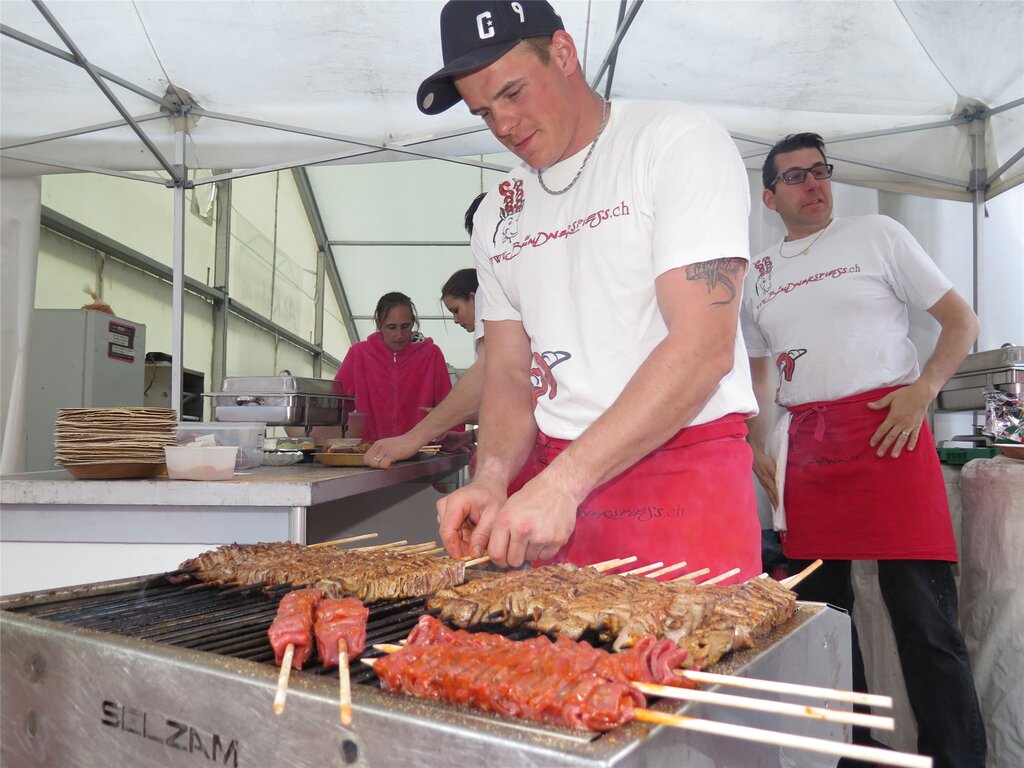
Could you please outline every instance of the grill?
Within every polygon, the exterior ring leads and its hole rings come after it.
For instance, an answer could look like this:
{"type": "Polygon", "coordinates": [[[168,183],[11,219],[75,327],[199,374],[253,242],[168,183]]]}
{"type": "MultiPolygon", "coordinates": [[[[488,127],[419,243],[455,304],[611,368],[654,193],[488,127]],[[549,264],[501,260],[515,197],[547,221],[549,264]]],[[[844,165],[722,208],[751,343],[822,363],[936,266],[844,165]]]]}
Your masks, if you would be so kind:
{"type": "MultiPolygon", "coordinates": [[[[270,711],[278,671],[265,635],[283,590],[223,589],[168,583],[162,576],[141,578],[13,597],[0,602],[0,658],[3,670],[3,695],[0,710],[3,763],[21,766],[180,766],[220,765],[233,767],[453,764],[576,766],[689,765],[770,766],[831,764],[828,760],[793,750],[783,757],[779,749],[634,722],[606,734],[593,734],[511,719],[381,691],[372,668],[352,664],[354,724],[346,729],[338,723],[337,670],[314,665],[292,673],[286,714],[275,718],[270,711]]],[[[759,648],[734,654],[715,671],[834,687],[848,687],[849,630],[846,616],[822,606],[801,604],[796,614],[759,648]]],[[[721,709],[705,712],[703,706],[656,700],[651,708],[834,739],[843,739],[843,726],[721,709]]],[[[422,598],[371,605],[366,656],[377,655],[368,644],[396,641],[406,636],[424,610],[422,598]]]]}

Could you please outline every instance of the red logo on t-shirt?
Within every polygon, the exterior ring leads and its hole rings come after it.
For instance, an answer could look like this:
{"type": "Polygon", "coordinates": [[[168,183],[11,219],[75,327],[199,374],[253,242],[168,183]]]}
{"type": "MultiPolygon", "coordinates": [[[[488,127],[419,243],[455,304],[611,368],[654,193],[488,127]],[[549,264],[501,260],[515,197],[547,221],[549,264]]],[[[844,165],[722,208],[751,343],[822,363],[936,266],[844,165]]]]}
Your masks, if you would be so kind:
{"type": "Polygon", "coordinates": [[[554,399],[557,395],[557,381],[552,371],[555,366],[571,358],[571,354],[564,351],[533,353],[533,366],[530,372],[533,389],[533,406],[536,407],[538,400],[546,395],[549,400],[554,399]]]}
{"type": "Polygon", "coordinates": [[[806,354],[807,349],[792,349],[779,355],[775,362],[776,367],[780,375],[779,382],[776,392],[776,401],[778,401],[778,397],[782,381],[791,382],[796,365],[796,360],[806,354]]]}
{"type": "Polygon", "coordinates": [[[502,204],[499,210],[500,217],[492,239],[492,244],[496,245],[500,234],[503,243],[512,243],[519,233],[519,218],[525,204],[525,195],[522,178],[503,181],[498,187],[499,193],[502,197],[502,204]]]}

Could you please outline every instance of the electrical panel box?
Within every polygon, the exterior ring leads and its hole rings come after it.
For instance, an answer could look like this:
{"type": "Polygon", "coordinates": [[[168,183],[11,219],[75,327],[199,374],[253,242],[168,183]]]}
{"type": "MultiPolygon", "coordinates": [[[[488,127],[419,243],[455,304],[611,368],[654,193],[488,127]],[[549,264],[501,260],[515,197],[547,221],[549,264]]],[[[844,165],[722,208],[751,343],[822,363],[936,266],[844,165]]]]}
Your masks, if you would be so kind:
{"type": "Polygon", "coordinates": [[[91,310],[35,309],[33,313],[30,334],[26,390],[26,471],[54,469],[54,433],[57,411],[61,408],[142,406],[145,363],[145,326],[101,311],[91,310]]]}

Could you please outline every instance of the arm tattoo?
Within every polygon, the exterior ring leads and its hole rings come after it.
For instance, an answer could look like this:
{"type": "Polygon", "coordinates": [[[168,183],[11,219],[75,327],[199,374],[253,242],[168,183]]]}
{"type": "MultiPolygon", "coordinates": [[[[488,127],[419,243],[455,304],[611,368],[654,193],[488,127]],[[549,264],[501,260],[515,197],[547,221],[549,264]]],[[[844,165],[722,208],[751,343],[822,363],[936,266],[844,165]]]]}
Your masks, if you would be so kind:
{"type": "Polygon", "coordinates": [[[685,267],[687,279],[691,281],[706,280],[709,296],[720,287],[728,293],[727,297],[721,300],[714,301],[712,305],[723,305],[731,303],[737,297],[737,284],[742,278],[745,272],[747,264],[746,259],[736,258],[723,258],[689,265],[685,267]]]}

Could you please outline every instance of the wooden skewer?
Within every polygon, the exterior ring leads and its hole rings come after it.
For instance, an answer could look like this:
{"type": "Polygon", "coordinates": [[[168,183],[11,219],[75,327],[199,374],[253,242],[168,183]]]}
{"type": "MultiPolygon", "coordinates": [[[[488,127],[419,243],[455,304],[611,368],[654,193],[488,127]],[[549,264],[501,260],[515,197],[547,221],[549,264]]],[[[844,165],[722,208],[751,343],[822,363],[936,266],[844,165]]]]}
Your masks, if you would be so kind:
{"type": "Polygon", "coordinates": [[[692,670],[684,670],[681,675],[695,682],[725,685],[763,691],[775,692],[814,698],[819,698],[877,707],[892,708],[894,701],[888,696],[851,691],[845,691],[806,685],[719,674],[692,670]]]}
{"type": "Polygon", "coordinates": [[[429,549],[437,546],[436,540],[417,544],[404,546],[398,548],[398,551],[409,554],[414,554],[424,549],[429,549]]]}
{"type": "Polygon", "coordinates": [[[464,562],[467,567],[471,566],[478,565],[488,562],[491,558],[486,555],[480,557],[466,561],[464,562]]]}
{"type": "Polygon", "coordinates": [[[798,573],[780,581],[782,585],[791,590],[798,584],[810,575],[823,564],[823,560],[819,559],[813,562],[798,573]]]}
{"type": "Polygon", "coordinates": [[[602,572],[614,569],[633,562],[637,560],[638,556],[629,556],[631,557],[613,559],[593,564],[589,567],[602,572]]]}
{"type": "Polygon", "coordinates": [[[426,555],[432,555],[439,554],[446,551],[444,546],[437,547],[417,553],[419,554],[426,555]]]}
{"type": "MultiPolygon", "coordinates": [[[[777,746],[795,748],[836,756],[867,760],[886,765],[900,766],[904,768],[932,768],[932,759],[928,757],[811,737],[706,720],[645,709],[638,708],[633,711],[636,720],[749,741],[772,744],[777,746]]],[[[361,662],[373,668],[377,660],[363,658],[361,662]]]]}
{"type": "Polygon", "coordinates": [[[737,567],[730,570],[705,581],[701,582],[701,585],[711,585],[716,584],[740,572],[740,568],[737,567]]]}
{"type": "Polygon", "coordinates": [[[646,574],[646,578],[656,578],[660,576],[682,568],[687,565],[687,561],[680,561],[680,562],[667,566],[651,573],[646,574]]]}
{"type": "Polygon", "coordinates": [[[889,717],[810,706],[728,694],[646,683],[634,682],[633,686],[645,694],[687,701],[692,701],[792,716],[803,717],[894,731],[894,719],[889,717]]]}
{"type": "Polygon", "coordinates": [[[344,544],[379,537],[378,533],[374,532],[330,541],[320,542],[314,544],[308,545],[308,548],[317,548],[336,545],[344,544]]]}
{"type": "Polygon", "coordinates": [[[647,565],[639,567],[622,573],[622,576],[640,575],[661,567],[665,564],[661,561],[647,565]]]}
{"type": "Polygon", "coordinates": [[[692,572],[685,574],[669,581],[693,580],[700,576],[704,575],[710,572],[710,568],[705,567],[705,568],[692,572]]]}
{"type": "Polygon", "coordinates": [[[290,643],[287,646],[283,657],[273,705],[273,713],[280,716],[284,711],[288,684],[294,651],[294,644],[290,643]]]}
{"type": "Polygon", "coordinates": [[[367,546],[364,547],[354,548],[353,551],[364,551],[362,552],[370,551],[400,547],[409,543],[406,539],[397,541],[384,544],[367,546]]]}
{"type": "Polygon", "coordinates": [[[339,656],[339,689],[340,711],[340,721],[343,726],[351,726],[352,720],[351,694],[349,665],[346,640],[340,637],[338,642],[339,656]]]}
{"type": "Polygon", "coordinates": [[[394,653],[402,649],[403,645],[384,643],[380,643],[378,644],[374,644],[371,646],[375,649],[389,654],[394,653]]]}
{"type": "Polygon", "coordinates": [[[783,747],[796,748],[829,755],[865,760],[885,765],[900,766],[904,768],[931,768],[933,762],[930,757],[881,749],[811,737],[707,720],[637,708],[634,712],[637,721],[660,724],[683,729],[783,747]]]}

